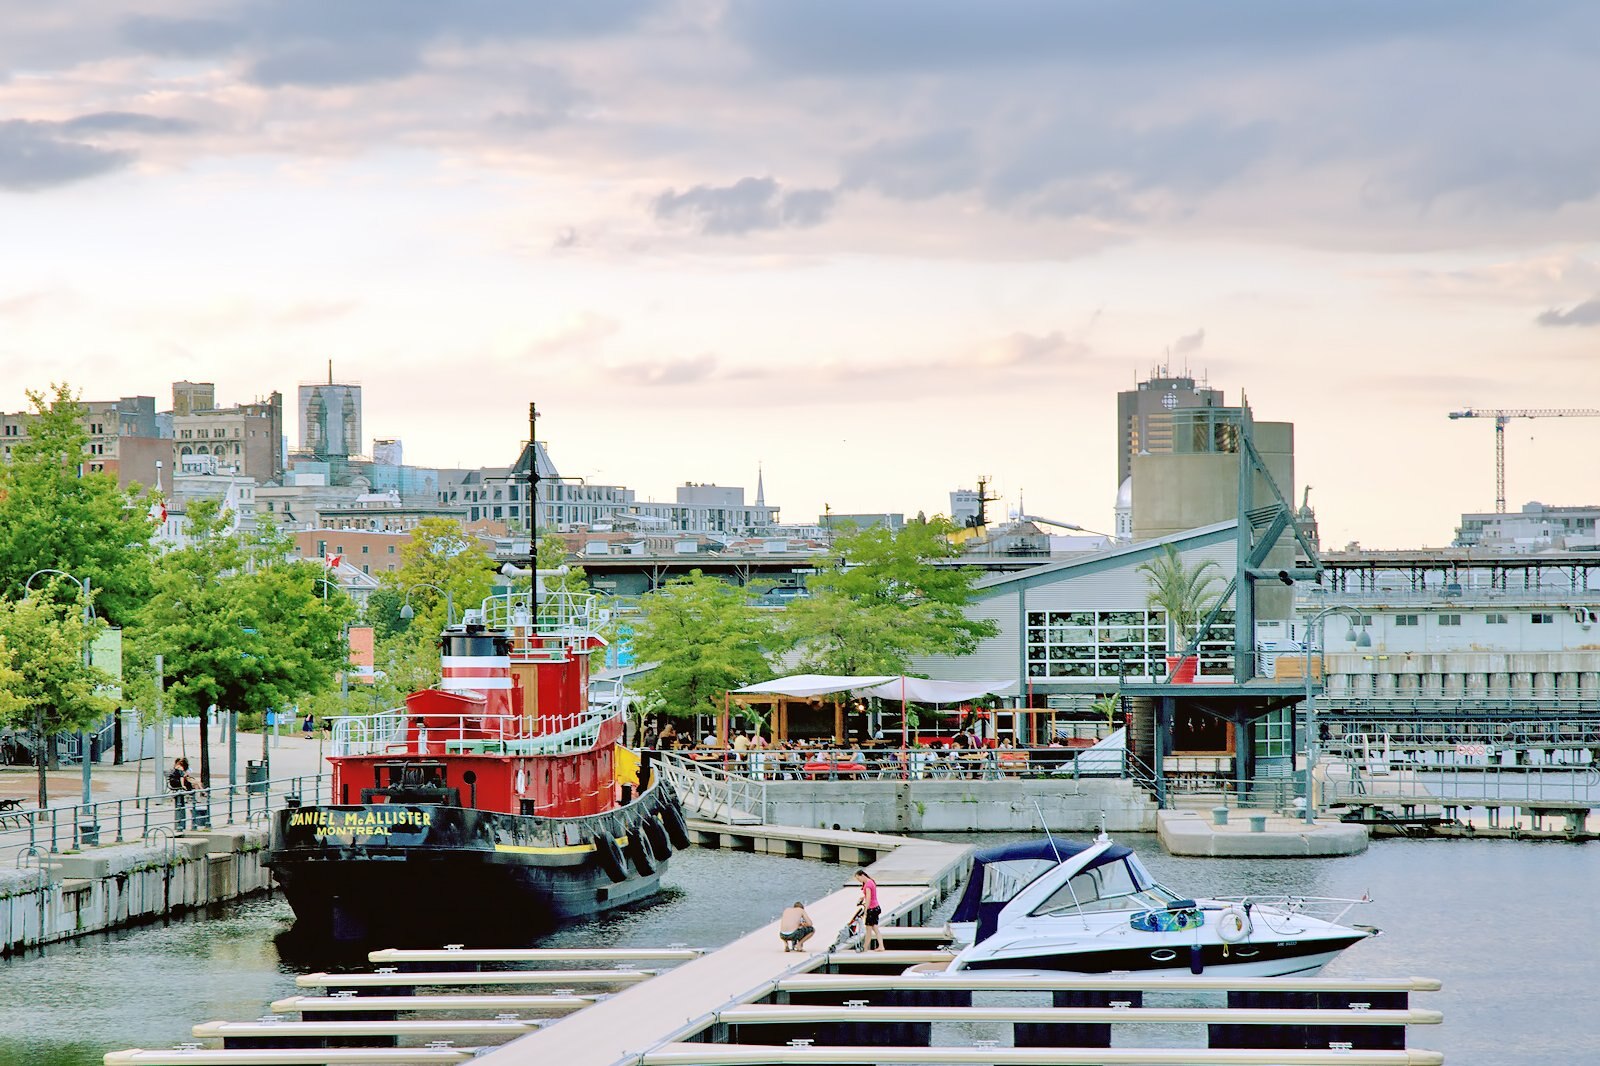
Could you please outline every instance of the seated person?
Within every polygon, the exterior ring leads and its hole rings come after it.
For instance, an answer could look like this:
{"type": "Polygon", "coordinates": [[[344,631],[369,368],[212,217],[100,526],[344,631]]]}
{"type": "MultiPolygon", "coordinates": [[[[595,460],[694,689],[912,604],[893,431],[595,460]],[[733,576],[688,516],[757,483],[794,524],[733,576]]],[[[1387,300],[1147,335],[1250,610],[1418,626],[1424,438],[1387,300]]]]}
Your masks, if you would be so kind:
{"type": "Polygon", "coordinates": [[[806,942],[815,934],[815,927],[801,902],[797,902],[783,911],[780,921],[780,938],[784,943],[786,952],[805,949],[806,942]]]}

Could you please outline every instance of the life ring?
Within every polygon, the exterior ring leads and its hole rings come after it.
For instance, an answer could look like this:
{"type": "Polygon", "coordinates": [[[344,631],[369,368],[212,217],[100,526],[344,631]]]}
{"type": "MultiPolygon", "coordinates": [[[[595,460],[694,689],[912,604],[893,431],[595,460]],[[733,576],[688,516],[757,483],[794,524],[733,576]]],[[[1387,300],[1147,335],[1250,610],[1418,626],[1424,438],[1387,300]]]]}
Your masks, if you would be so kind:
{"type": "Polygon", "coordinates": [[[656,865],[650,854],[650,848],[646,840],[643,825],[639,823],[629,830],[626,852],[641,876],[648,876],[654,873],[656,865]]]}
{"type": "Polygon", "coordinates": [[[642,832],[655,859],[659,861],[664,861],[671,857],[672,850],[667,833],[662,824],[653,817],[647,815],[642,824],[642,832]]]}
{"type": "Polygon", "coordinates": [[[1223,911],[1217,921],[1218,936],[1225,943],[1237,943],[1247,938],[1253,930],[1253,923],[1247,912],[1236,906],[1230,906],[1223,911]]]}
{"type": "Polygon", "coordinates": [[[685,818],[676,800],[663,804],[659,812],[666,832],[672,844],[681,851],[690,847],[692,842],[685,818]]]}
{"type": "Polygon", "coordinates": [[[627,873],[621,850],[609,832],[604,832],[593,837],[591,841],[595,848],[597,862],[605,874],[615,883],[619,883],[627,879],[627,873]]]}

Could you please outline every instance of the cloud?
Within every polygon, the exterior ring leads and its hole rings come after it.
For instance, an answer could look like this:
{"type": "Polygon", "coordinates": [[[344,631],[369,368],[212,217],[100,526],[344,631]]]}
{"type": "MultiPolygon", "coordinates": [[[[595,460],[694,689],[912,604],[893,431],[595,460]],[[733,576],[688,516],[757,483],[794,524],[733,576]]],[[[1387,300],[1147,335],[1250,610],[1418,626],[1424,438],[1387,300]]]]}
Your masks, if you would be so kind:
{"type": "Polygon", "coordinates": [[[82,115],[59,123],[58,127],[61,132],[72,135],[93,135],[99,133],[119,133],[123,132],[152,135],[187,134],[195,131],[199,128],[197,124],[184,119],[121,111],[107,111],[82,115]]]}
{"type": "Polygon", "coordinates": [[[785,191],[779,182],[769,177],[747,177],[727,186],[698,185],[681,192],[669,188],[651,202],[651,213],[659,221],[689,220],[705,235],[742,235],[761,230],[813,227],[825,222],[835,203],[837,193],[828,189],[801,189],[785,191]]]}
{"type": "Polygon", "coordinates": [[[703,353],[693,356],[622,365],[607,369],[607,379],[614,383],[619,380],[651,386],[679,386],[704,383],[719,375],[720,361],[713,353],[703,353]]]}
{"type": "Polygon", "coordinates": [[[1536,319],[1537,324],[1543,327],[1589,327],[1600,326],[1600,296],[1580,303],[1564,311],[1552,308],[1540,313],[1536,319]]]}
{"type": "Polygon", "coordinates": [[[128,166],[134,158],[131,152],[101,148],[64,138],[61,134],[63,124],[22,120],[0,121],[0,189],[25,192],[39,191],[91,178],[128,166]]]}
{"type": "Polygon", "coordinates": [[[1201,350],[1205,342],[1205,330],[1202,328],[1191,334],[1181,336],[1177,339],[1172,348],[1173,354],[1187,354],[1201,350]]]}
{"type": "Polygon", "coordinates": [[[620,332],[621,324],[608,316],[590,311],[585,311],[563,323],[553,330],[537,338],[529,344],[528,351],[534,355],[553,355],[577,352],[592,352],[604,341],[620,332]]]}
{"type": "Polygon", "coordinates": [[[846,162],[844,183],[845,187],[870,187],[896,200],[918,201],[975,187],[981,174],[976,145],[970,132],[963,129],[939,129],[908,137],[881,140],[846,162]]]}
{"type": "Polygon", "coordinates": [[[1397,6],[1387,0],[1339,0],[1285,5],[1278,0],[1221,0],[1205,4],[1160,4],[1159,17],[1143,17],[1123,6],[1094,0],[1016,0],[986,5],[960,0],[737,0],[728,6],[727,30],[762,60],[794,72],[890,74],[932,70],[941,74],[987,68],[1076,63],[1104,66],[1133,59],[1177,60],[1208,53],[1220,63],[1236,62],[1241,53],[1264,49],[1281,54],[1304,55],[1402,36],[1442,36],[1456,30],[1525,24],[1526,16],[1494,4],[1420,3],[1397,6]]]}
{"type": "Polygon", "coordinates": [[[1041,335],[1017,332],[979,347],[976,358],[980,364],[991,367],[1053,366],[1080,360],[1089,353],[1088,346],[1080,342],[1069,340],[1060,330],[1041,335]]]}
{"type": "Polygon", "coordinates": [[[227,16],[207,19],[137,15],[122,22],[122,38],[126,44],[154,55],[200,58],[229,54],[244,55],[248,80],[267,87],[300,86],[315,88],[394,80],[424,69],[428,49],[447,44],[474,44],[533,39],[562,40],[603,35],[631,27],[658,6],[660,0],[541,0],[537,3],[505,3],[500,0],[351,0],[333,5],[322,0],[251,0],[227,16]]]}

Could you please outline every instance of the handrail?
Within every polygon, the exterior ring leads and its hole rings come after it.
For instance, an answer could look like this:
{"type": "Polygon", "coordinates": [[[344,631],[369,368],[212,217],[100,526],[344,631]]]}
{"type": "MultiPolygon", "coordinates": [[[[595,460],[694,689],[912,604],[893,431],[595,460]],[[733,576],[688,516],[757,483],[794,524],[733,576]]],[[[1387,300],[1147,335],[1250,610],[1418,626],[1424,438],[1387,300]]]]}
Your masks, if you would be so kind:
{"type": "Polygon", "coordinates": [[[162,831],[204,830],[215,824],[249,823],[259,812],[293,802],[317,803],[326,795],[331,803],[331,775],[320,773],[232,785],[220,785],[207,789],[96,801],[92,804],[64,803],[9,813],[0,819],[0,853],[13,847],[56,853],[104,843],[121,843],[159,837],[162,831]]]}

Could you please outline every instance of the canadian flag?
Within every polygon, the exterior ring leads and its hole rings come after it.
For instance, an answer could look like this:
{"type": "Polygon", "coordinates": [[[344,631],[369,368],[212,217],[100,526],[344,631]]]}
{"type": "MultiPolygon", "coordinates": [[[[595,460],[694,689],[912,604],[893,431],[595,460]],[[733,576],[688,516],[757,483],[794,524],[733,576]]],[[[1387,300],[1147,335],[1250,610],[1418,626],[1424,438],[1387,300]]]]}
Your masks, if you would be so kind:
{"type": "Polygon", "coordinates": [[[150,518],[155,524],[160,525],[166,521],[167,517],[167,510],[163,501],[157,499],[151,503],[148,513],[150,518]]]}
{"type": "Polygon", "coordinates": [[[328,569],[333,570],[337,569],[342,564],[342,554],[331,554],[325,556],[325,562],[328,569]]]}

